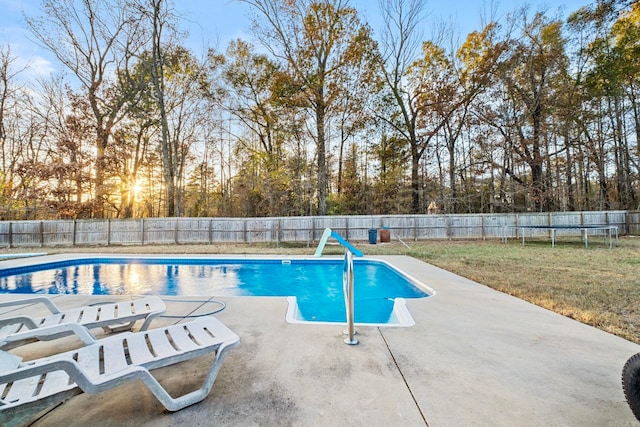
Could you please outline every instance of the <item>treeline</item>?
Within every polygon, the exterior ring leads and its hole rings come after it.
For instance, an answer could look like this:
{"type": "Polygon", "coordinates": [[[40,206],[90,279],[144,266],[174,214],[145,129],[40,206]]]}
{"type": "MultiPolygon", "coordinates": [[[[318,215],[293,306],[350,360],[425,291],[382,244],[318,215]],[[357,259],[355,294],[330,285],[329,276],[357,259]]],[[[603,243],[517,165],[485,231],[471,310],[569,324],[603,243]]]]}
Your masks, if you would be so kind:
{"type": "Polygon", "coordinates": [[[586,5],[563,19],[548,10],[517,9],[497,21],[489,16],[479,29],[461,38],[445,25],[428,25],[424,18],[429,4],[420,0],[380,0],[380,29],[376,32],[346,0],[242,0],[253,13],[253,40],[237,40],[201,55],[184,47],[183,18],[169,0],[42,0],[40,15],[24,17],[30,36],[49,50],[66,72],[36,81],[27,81],[9,44],[0,47],[0,219],[107,218],[182,216],[288,216],[299,215],[497,212],[638,209],[640,157],[640,105],[640,4],[631,1],[602,0],[586,5]]]}

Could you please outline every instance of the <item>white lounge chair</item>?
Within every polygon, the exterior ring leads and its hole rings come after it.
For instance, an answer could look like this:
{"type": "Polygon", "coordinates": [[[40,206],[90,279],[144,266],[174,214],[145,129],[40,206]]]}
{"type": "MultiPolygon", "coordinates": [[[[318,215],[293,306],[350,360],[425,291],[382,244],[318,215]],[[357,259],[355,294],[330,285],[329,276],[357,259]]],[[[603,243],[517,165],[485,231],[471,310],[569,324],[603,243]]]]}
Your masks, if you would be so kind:
{"type": "MultiPolygon", "coordinates": [[[[159,297],[153,296],[130,301],[125,301],[87,306],[61,311],[47,296],[39,296],[15,300],[0,302],[0,308],[7,307],[16,307],[39,303],[43,304],[49,309],[50,314],[44,317],[38,318],[22,315],[0,319],[0,348],[8,349],[36,340],[33,338],[27,339],[24,333],[34,329],[55,325],[76,323],[90,329],[102,327],[106,332],[118,332],[132,329],[136,321],[145,319],[139,330],[146,330],[153,319],[165,312],[166,308],[164,303],[159,297]]],[[[41,336],[46,340],[59,338],[70,333],[67,329],[62,328],[59,333],[41,336]]]]}
{"type": "MultiPolygon", "coordinates": [[[[23,363],[20,358],[0,349],[0,426],[19,421],[24,422],[36,413],[51,405],[61,402],[82,391],[93,394],[107,390],[133,380],[141,380],[168,411],[176,411],[201,401],[208,395],[216,378],[227,350],[239,345],[239,337],[214,317],[206,316],[187,323],[137,332],[127,332],[95,340],[81,327],[74,324],[53,326],[51,330],[69,326],[87,344],[78,349],[23,363]],[[200,389],[176,398],[171,397],[149,371],[207,354],[216,352],[204,383],[200,389]]],[[[49,328],[35,329],[28,333],[36,336],[46,332],[49,328]]]]}

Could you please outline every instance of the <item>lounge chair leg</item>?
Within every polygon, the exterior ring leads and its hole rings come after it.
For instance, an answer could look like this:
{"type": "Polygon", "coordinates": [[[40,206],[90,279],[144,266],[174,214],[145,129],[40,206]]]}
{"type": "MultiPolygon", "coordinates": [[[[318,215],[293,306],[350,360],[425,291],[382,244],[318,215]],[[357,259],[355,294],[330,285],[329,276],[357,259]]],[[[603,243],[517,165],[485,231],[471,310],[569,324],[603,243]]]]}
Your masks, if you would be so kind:
{"type": "Polygon", "coordinates": [[[208,396],[214,384],[226,354],[227,347],[218,350],[205,379],[202,386],[198,389],[184,395],[175,398],[171,397],[164,387],[147,371],[146,375],[139,377],[163,406],[169,411],[174,412],[202,401],[208,396]]]}

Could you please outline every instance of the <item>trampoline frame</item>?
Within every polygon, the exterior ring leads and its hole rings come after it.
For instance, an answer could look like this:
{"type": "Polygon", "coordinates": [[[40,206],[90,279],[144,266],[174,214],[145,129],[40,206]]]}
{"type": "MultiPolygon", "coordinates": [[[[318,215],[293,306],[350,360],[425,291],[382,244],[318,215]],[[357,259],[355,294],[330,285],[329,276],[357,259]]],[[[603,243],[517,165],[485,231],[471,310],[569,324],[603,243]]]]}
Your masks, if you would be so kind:
{"type": "Polygon", "coordinates": [[[609,246],[610,250],[613,246],[613,236],[615,232],[615,245],[618,246],[619,242],[618,226],[608,225],[527,225],[505,226],[503,230],[503,242],[506,243],[509,236],[508,229],[515,229],[515,238],[518,238],[518,230],[521,230],[522,244],[524,247],[525,241],[526,230],[531,230],[530,236],[533,236],[533,230],[546,230],[550,231],[552,248],[555,247],[556,235],[557,231],[562,230],[580,230],[581,238],[585,244],[585,248],[588,248],[588,235],[590,230],[597,231],[603,231],[604,243],[606,245],[608,236],[609,246]]]}

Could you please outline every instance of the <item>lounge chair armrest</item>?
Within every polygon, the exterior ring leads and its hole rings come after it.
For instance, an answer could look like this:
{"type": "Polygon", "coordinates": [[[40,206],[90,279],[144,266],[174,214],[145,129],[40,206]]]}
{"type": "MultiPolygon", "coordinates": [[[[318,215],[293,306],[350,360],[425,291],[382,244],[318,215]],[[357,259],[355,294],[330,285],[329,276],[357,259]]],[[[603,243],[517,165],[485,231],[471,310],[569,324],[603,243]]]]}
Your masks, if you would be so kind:
{"type": "Polygon", "coordinates": [[[7,325],[16,324],[21,324],[25,326],[29,329],[34,329],[38,327],[35,321],[32,317],[23,315],[21,316],[16,316],[9,318],[0,319],[0,327],[7,325]]]}
{"type": "Polygon", "coordinates": [[[5,307],[9,307],[19,305],[24,305],[38,303],[42,303],[50,310],[53,315],[61,312],[56,305],[52,302],[50,298],[43,296],[35,296],[37,297],[32,297],[14,300],[8,301],[4,301],[0,302],[0,308],[5,307]]]}
{"type": "Polygon", "coordinates": [[[52,336],[62,336],[75,334],[86,346],[97,341],[87,328],[75,323],[66,323],[64,324],[60,324],[47,326],[34,329],[9,335],[0,340],[0,348],[12,342],[26,340],[33,338],[42,340],[46,340],[52,336]]]}

